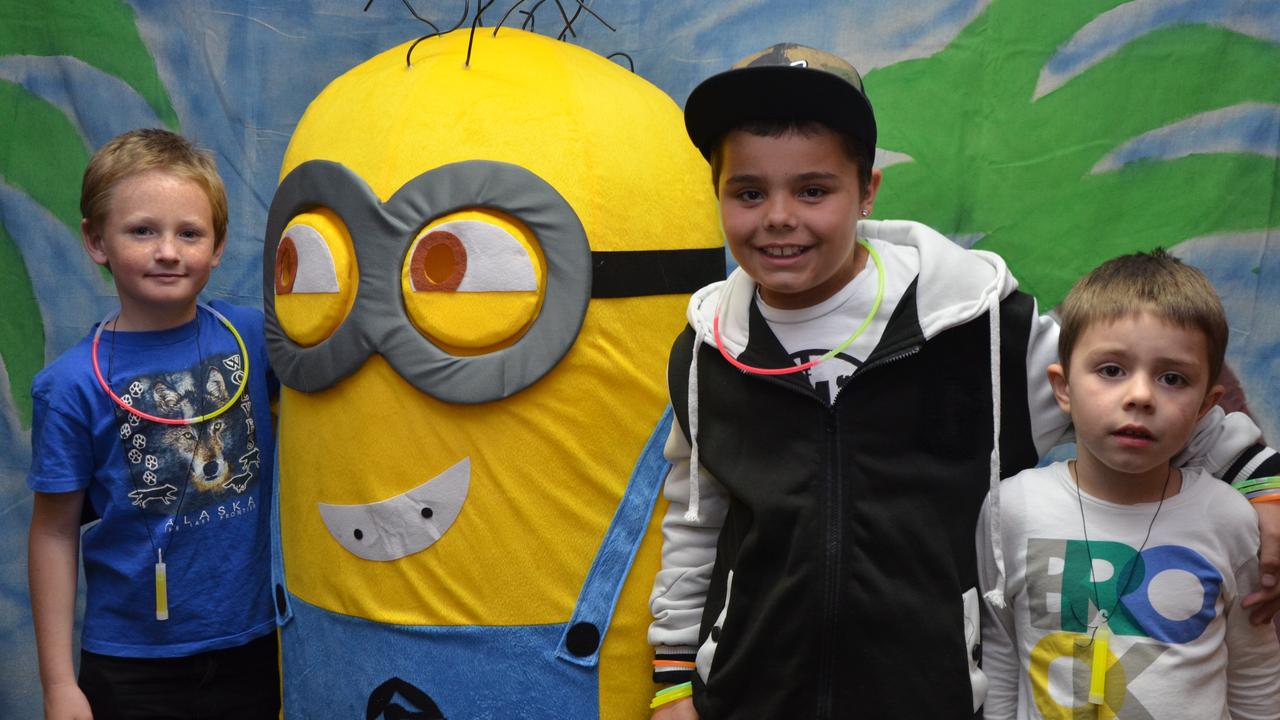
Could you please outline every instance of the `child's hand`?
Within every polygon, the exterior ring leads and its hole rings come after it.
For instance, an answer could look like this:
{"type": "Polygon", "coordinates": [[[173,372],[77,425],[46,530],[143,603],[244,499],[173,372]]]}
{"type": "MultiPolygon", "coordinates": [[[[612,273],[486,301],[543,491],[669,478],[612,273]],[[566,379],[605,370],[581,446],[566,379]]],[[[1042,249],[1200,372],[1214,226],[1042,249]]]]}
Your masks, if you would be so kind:
{"type": "Polygon", "coordinates": [[[699,717],[695,709],[691,698],[683,698],[683,699],[665,704],[654,710],[650,720],[698,720],[699,717]]]}
{"type": "Polygon", "coordinates": [[[45,720],[92,720],[92,713],[86,697],[83,692],[75,682],[52,685],[44,689],[44,704],[45,720]]]}
{"type": "Polygon", "coordinates": [[[1252,622],[1259,625],[1269,623],[1280,609],[1280,501],[1253,504],[1257,512],[1261,538],[1259,555],[1260,561],[1260,590],[1245,597],[1241,605],[1246,608],[1254,608],[1250,617],[1252,622]]]}

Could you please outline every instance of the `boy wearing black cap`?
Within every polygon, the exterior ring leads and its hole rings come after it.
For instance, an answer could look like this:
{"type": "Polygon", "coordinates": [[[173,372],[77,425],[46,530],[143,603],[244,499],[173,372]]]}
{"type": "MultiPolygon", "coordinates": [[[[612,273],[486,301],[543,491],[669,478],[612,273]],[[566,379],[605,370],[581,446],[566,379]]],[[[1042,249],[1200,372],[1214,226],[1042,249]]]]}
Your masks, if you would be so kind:
{"type": "MultiPolygon", "coordinates": [[[[972,537],[985,495],[1001,479],[1029,466],[1066,434],[1070,420],[1057,408],[1044,371],[1056,358],[1057,327],[1016,284],[998,255],[962,249],[918,222],[869,220],[881,174],[871,169],[876,137],[875,118],[856,69],[835,55],[796,45],[778,44],[701,83],[689,97],[685,113],[689,136],[711,162],[727,243],[740,267],[728,279],[695,293],[688,309],[689,328],[673,344],[667,378],[678,423],[669,438],[663,561],[651,599],[655,681],[674,684],[654,697],[655,718],[960,718],[979,717],[987,681],[978,667],[978,577],[972,537]]],[[[1280,457],[1258,443],[1259,432],[1247,419],[1214,409],[1190,446],[1196,461],[1221,477],[1276,474],[1280,457]]]]}

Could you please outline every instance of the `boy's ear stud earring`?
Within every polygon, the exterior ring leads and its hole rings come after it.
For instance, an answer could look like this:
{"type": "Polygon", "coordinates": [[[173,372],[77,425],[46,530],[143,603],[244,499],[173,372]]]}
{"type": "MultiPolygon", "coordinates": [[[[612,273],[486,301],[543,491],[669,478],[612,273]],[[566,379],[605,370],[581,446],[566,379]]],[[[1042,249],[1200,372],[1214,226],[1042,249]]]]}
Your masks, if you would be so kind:
{"type": "Polygon", "coordinates": [[[869,210],[864,208],[865,209],[861,209],[860,214],[863,217],[867,217],[869,214],[869,210]]]}

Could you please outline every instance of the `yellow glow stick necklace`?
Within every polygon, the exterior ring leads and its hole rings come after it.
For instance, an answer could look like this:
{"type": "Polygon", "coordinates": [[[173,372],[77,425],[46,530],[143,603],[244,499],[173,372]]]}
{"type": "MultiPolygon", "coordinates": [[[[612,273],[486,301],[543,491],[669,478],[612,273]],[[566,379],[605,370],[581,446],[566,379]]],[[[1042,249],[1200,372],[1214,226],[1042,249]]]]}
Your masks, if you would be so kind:
{"type": "MultiPolygon", "coordinates": [[[[1083,646],[1093,645],[1088,703],[1099,706],[1105,705],[1105,690],[1106,674],[1110,657],[1109,644],[1109,619],[1118,607],[1131,582],[1141,554],[1150,538],[1153,527],[1162,507],[1173,472],[1174,467],[1170,464],[1157,507],[1148,526],[1146,535],[1134,558],[1129,564],[1129,571],[1124,582],[1117,586],[1116,600],[1110,611],[1103,610],[1099,599],[1094,571],[1094,563],[1089,542],[1077,466],[1073,460],[1070,465],[1080,510],[1086,552],[1089,560],[1089,576],[1093,594],[1094,605],[1098,610],[1099,623],[1093,626],[1089,642],[1083,646]]],[[[1075,615],[1074,603],[1071,612],[1079,624],[1088,625],[1075,615]]]]}
{"type": "Polygon", "coordinates": [[[241,335],[229,319],[210,306],[199,303],[196,308],[207,310],[226,326],[236,340],[242,359],[243,372],[241,381],[235,392],[223,406],[213,411],[194,418],[165,418],[142,412],[120,398],[111,388],[100,367],[98,357],[98,349],[103,330],[109,321],[118,317],[118,313],[114,316],[109,316],[99,323],[92,342],[91,359],[94,372],[100,386],[116,404],[127,412],[149,421],[169,425],[187,425],[196,424],[223,414],[236,404],[247,386],[249,375],[249,360],[245,344],[241,335]]]}

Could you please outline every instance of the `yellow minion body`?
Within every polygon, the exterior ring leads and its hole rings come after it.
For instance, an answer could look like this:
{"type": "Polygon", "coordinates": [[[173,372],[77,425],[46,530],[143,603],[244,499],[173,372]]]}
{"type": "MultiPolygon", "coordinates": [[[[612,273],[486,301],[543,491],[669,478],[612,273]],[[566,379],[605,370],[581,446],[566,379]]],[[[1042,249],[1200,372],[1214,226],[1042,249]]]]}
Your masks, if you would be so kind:
{"type": "MultiPolygon", "coordinates": [[[[280,404],[280,515],[284,567],[290,594],[327,611],[389,624],[412,626],[499,626],[566,623],[635,463],[666,402],[664,371],[668,345],[683,326],[687,294],[590,299],[573,344],[543,377],[508,397],[477,403],[446,402],[418,389],[377,353],[333,386],[307,393],[285,387],[280,404]],[[455,519],[424,549],[379,562],[349,552],[326,524],[319,506],[372,506],[422,486],[465,461],[470,482],[455,519]]],[[[509,28],[496,36],[478,32],[466,67],[467,33],[461,31],[423,41],[406,67],[404,46],[387,51],[334,80],[307,108],[286,154],[281,177],[309,161],[327,160],[345,167],[385,202],[422,173],[460,161],[495,161],[526,169],[560,194],[580,222],[591,251],[716,249],[722,245],[707,166],[685,136],[680,112],[662,92],[608,60],[568,44],[509,28]]],[[[423,336],[455,357],[479,356],[518,344],[542,311],[552,277],[538,234],[504,209],[489,205],[422,219],[396,266],[401,311],[423,336]],[[514,287],[461,292],[451,288],[465,256],[465,276],[490,258],[472,250],[466,235],[488,223],[506,247],[498,260],[521,271],[494,275],[514,287]]],[[[302,349],[323,344],[345,321],[362,286],[355,250],[362,241],[337,214],[315,207],[299,223],[313,229],[289,242],[302,257],[323,243],[336,284],[288,285],[307,274],[276,257],[274,311],[282,331],[302,349]]],[[[659,536],[652,518],[601,649],[600,699],[602,717],[643,717],[648,683],[647,596],[658,565],[659,536]]]]}

